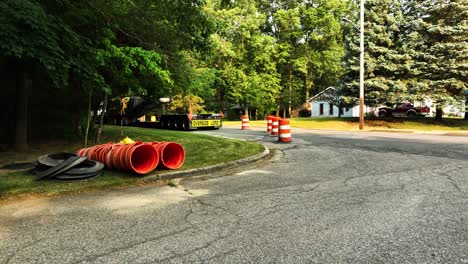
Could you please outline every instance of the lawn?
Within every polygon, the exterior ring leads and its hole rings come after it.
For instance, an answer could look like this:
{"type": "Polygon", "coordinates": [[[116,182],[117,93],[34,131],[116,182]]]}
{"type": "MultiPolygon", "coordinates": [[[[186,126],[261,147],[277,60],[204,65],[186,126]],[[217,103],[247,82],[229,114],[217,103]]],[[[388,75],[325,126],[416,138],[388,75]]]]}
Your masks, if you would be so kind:
{"type": "MultiPolygon", "coordinates": [[[[365,129],[374,130],[384,129],[413,130],[423,131],[446,130],[455,131],[464,130],[468,130],[468,120],[447,118],[440,122],[435,121],[433,118],[421,118],[410,120],[412,119],[400,118],[387,118],[383,119],[379,118],[365,118],[365,129]]],[[[290,121],[291,127],[300,128],[316,129],[335,130],[358,130],[359,118],[292,118],[290,121]]],[[[250,120],[250,126],[255,127],[266,127],[266,120],[250,120]]],[[[236,125],[241,126],[241,121],[223,121],[223,125],[228,126],[236,125]]]]}
{"type": "MultiPolygon", "coordinates": [[[[140,128],[110,126],[106,126],[103,131],[103,142],[116,142],[120,140],[122,131],[124,135],[139,141],[171,141],[179,143],[186,149],[186,159],[184,165],[178,170],[184,170],[227,162],[254,155],[263,151],[263,146],[256,143],[208,136],[187,132],[140,128]]],[[[41,181],[35,181],[35,176],[26,171],[0,170],[0,197],[35,194],[48,195],[53,195],[67,193],[75,193],[112,187],[132,186],[143,184],[140,176],[127,173],[106,170],[103,175],[92,180],[79,182],[41,181]]],[[[22,154],[11,152],[0,152],[0,167],[6,164],[17,162],[33,161],[37,156],[52,152],[64,151],[73,152],[81,147],[79,142],[56,142],[49,146],[42,144],[34,144],[29,154],[22,154]]]]}

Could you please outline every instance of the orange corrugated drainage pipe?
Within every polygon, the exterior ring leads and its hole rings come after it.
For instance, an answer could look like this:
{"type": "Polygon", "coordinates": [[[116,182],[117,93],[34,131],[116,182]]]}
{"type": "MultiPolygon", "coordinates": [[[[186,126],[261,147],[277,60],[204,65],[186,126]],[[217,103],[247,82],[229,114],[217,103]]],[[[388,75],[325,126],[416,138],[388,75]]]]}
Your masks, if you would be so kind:
{"type": "Polygon", "coordinates": [[[273,115],[272,121],[272,125],[271,136],[278,136],[279,132],[279,120],[282,118],[274,116],[273,115]]]}
{"type": "Polygon", "coordinates": [[[272,121],[273,117],[274,116],[271,115],[267,116],[267,133],[271,133],[272,127],[272,121]]]}
{"type": "Polygon", "coordinates": [[[110,169],[116,169],[116,167],[114,159],[117,155],[115,154],[120,150],[120,146],[123,146],[123,144],[113,144],[112,146],[107,153],[104,162],[105,166],[110,169]]]}
{"type": "Polygon", "coordinates": [[[185,151],[182,145],[174,142],[151,142],[152,145],[159,155],[159,167],[166,169],[177,169],[181,167],[185,161],[185,151]]]}
{"type": "Polygon", "coordinates": [[[248,115],[243,115],[241,119],[242,119],[242,123],[241,130],[251,129],[250,128],[249,123],[249,119],[248,115]]]}
{"type": "Polygon", "coordinates": [[[280,119],[279,122],[279,133],[278,140],[279,142],[288,143],[292,141],[291,134],[290,123],[289,119],[280,119]]]}
{"type": "Polygon", "coordinates": [[[107,143],[101,150],[100,152],[99,159],[107,168],[106,162],[107,160],[107,155],[110,150],[111,150],[114,144],[115,143],[107,143]]]}
{"type": "Polygon", "coordinates": [[[145,174],[151,172],[158,166],[159,160],[159,155],[152,145],[140,142],[136,142],[131,144],[107,144],[99,145],[86,149],[77,151],[77,155],[90,157],[90,159],[97,160],[103,162],[107,168],[128,171],[140,174],[145,174]]]}
{"type": "Polygon", "coordinates": [[[118,151],[116,151],[116,156],[113,160],[116,167],[122,170],[134,172],[140,174],[144,174],[148,173],[152,171],[158,166],[159,160],[159,156],[158,152],[154,149],[152,145],[150,144],[139,142],[129,144],[125,144],[118,147],[118,151]]]}

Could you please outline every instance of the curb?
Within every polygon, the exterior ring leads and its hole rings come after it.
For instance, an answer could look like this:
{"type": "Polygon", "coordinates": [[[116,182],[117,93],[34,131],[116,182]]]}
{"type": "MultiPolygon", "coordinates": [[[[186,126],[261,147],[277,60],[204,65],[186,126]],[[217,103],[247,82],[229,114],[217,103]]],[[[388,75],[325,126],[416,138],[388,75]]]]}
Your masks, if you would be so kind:
{"type": "Polygon", "coordinates": [[[193,176],[197,176],[203,174],[209,173],[236,166],[255,162],[266,157],[270,154],[270,150],[263,144],[262,144],[264,148],[264,152],[249,157],[229,162],[205,167],[192,169],[183,171],[178,171],[163,173],[158,173],[151,175],[143,177],[142,180],[143,182],[151,181],[167,179],[172,179],[193,176]]]}

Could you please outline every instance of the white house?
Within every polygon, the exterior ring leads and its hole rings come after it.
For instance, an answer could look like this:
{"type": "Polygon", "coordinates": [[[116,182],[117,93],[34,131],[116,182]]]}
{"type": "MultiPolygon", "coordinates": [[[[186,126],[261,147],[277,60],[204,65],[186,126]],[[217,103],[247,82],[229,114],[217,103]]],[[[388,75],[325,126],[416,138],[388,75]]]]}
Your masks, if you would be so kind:
{"type": "MultiPolygon", "coordinates": [[[[313,96],[306,101],[310,104],[311,117],[338,117],[340,109],[335,105],[331,102],[335,101],[335,102],[339,101],[336,91],[335,87],[328,87],[328,88],[313,96]]],[[[359,117],[359,105],[354,106],[342,108],[341,117],[359,117]]],[[[369,107],[365,106],[365,113],[374,111],[374,108],[369,107]]]]}
{"type": "MultiPolygon", "coordinates": [[[[454,101],[453,104],[443,105],[442,109],[444,116],[461,117],[459,118],[464,117],[465,111],[465,102],[464,100],[460,100],[458,101],[454,101]]],[[[416,101],[414,102],[414,106],[418,107],[419,106],[426,106],[430,108],[431,110],[429,115],[427,116],[434,116],[436,111],[436,105],[437,105],[434,101],[430,99],[427,99],[423,101],[416,101]]]]}

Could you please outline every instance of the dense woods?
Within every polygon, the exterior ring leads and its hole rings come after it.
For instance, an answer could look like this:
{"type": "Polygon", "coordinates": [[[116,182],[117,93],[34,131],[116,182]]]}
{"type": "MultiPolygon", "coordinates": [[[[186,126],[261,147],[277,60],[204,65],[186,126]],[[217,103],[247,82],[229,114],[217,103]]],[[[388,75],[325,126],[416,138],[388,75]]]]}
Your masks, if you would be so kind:
{"type": "MultiPolygon", "coordinates": [[[[169,97],[173,99],[172,109],[178,111],[193,110],[236,114],[239,110],[261,119],[267,113],[276,112],[289,116],[304,108],[306,99],[330,86],[335,86],[341,95],[341,105],[352,105],[357,102],[359,61],[358,2],[351,0],[128,0],[118,1],[96,0],[2,0],[0,4],[0,78],[4,107],[0,117],[1,124],[0,144],[13,146],[18,150],[26,150],[28,141],[80,136],[84,138],[99,131],[96,118],[104,107],[110,113],[119,107],[120,97],[139,96],[158,107],[158,98],[169,97]]],[[[366,0],[365,35],[366,57],[366,105],[379,105],[430,97],[441,105],[454,100],[464,100],[468,76],[468,0],[366,0]]]]}

